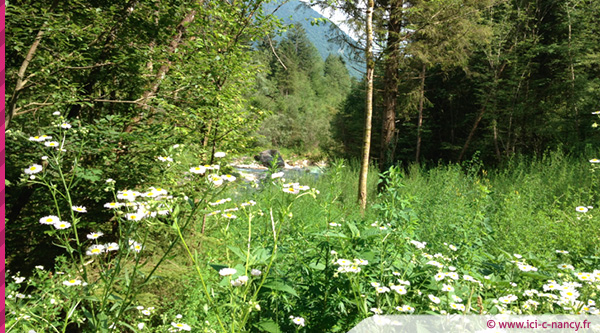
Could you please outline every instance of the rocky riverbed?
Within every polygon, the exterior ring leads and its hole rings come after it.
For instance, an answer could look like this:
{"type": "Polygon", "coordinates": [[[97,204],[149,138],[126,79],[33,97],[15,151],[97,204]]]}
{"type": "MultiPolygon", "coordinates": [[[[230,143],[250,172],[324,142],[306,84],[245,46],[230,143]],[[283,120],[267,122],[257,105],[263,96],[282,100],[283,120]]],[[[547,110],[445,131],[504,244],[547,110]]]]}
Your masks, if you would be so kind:
{"type": "MultiPolygon", "coordinates": [[[[245,157],[232,161],[229,165],[237,171],[244,180],[251,182],[256,182],[266,177],[268,173],[268,168],[254,161],[251,161],[250,158],[245,157]]],[[[284,173],[284,177],[293,178],[298,177],[304,174],[312,174],[316,176],[322,173],[324,169],[327,165],[325,161],[316,162],[316,163],[305,160],[299,160],[295,161],[285,161],[285,166],[279,171],[284,173]]]]}

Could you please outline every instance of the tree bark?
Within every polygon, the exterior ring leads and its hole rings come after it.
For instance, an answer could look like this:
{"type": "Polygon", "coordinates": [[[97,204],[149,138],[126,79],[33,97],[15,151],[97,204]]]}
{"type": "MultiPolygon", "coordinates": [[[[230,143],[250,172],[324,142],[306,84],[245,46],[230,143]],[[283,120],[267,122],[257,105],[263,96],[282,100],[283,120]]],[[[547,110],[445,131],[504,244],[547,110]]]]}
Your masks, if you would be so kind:
{"type": "Polygon", "coordinates": [[[375,63],[374,63],[372,47],[373,41],[373,29],[372,24],[374,4],[374,0],[368,0],[367,6],[366,29],[366,49],[365,53],[366,59],[366,82],[367,86],[366,97],[365,124],[362,158],[359,180],[359,187],[358,200],[363,213],[365,209],[367,201],[367,179],[369,163],[371,136],[372,110],[373,108],[373,78],[375,63]]]}
{"type": "Polygon", "coordinates": [[[572,24],[570,12],[568,4],[566,4],[567,9],[566,9],[568,17],[568,54],[570,63],[571,85],[572,90],[571,92],[572,96],[571,97],[573,101],[572,103],[574,110],[575,116],[576,140],[578,143],[580,136],[580,127],[579,112],[577,104],[574,100],[574,95],[576,94],[575,85],[575,77],[574,64],[574,60],[572,52],[572,24]]]}
{"type": "Polygon", "coordinates": [[[379,161],[379,168],[382,173],[387,170],[393,162],[394,137],[396,133],[395,120],[399,80],[398,70],[399,56],[399,50],[401,26],[403,1],[393,0],[390,3],[390,17],[388,25],[387,48],[387,56],[385,61],[384,84],[384,104],[381,141],[379,161]]]}
{"type": "Polygon", "coordinates": [[[458,158],[458,162],[461,162],[468,147],[478,126],[478,125],[482,118],[485,112],[486,108],[487,100],[489,100],[490,95],[489,94],[486,100],[486,101],[482,106],[474,123],[465,143],[458,158]]]}
{"type": "MultiPolygon", "coordinates": [[[[95,61],[98,64],[104,63],[109,57],[113,44],[118,37],[118,33],[123,24],[132,13],[139,0],[130,0],[122,9],[118,22],[113,26],[104,40],[101,53],[95,61]]],[[[84,95],[90,97],[94,90],[93,89],[97,81],[98,75],[102,69],[102,66],[95,66],[87,76],[87,80],[83,87],[84,95]]],[[[80,104],[75,104],[70,107],[67,118],[71,119],[79,117],[82,107],[80,104]]],[[[91,43],[93,45],[101,38],[101,34],[95,41],[91,43]]],[[[91,115],[90,118],[94,118],[91,115]]]]}
{"type": "MultiPolygon", "coordinates": [[[[10,122],[16,113],[16,104],[18,100],[19,96],[27,82],[25,78],[25,74],[29,65],[30,64],[45,33],[44,29],[47,23],[48,22],[44,22],[44,23],[38,32],[32,44],[29,49],[23,62],[17,74],[17,81],[14,89],[10,99],[8,103],[8,109],[7,116],[5,120],[5,130],[7,129],[10,122]]],[[[55,0],[50,8],[49,12],[52,12],[57,5],[59,0],[55,0]]]]}
{"type": "Polygon", "coordinates": [[[497,160],[500,161],[502,156],[501,155],[498,142],[499,139],[498,138],[497,121],[495,119],[493,122],[493,137],[495,152],[497,160]]]}
{"type": "Polygon", "coordinates": [[[421,142],[422,138],[421,135],[422,131],[423,115],[424,94],[425,88],[425,83],[426,65],[423,63],[420,78],[421,82],[420,83],[420,95],[419,99],[418,118],[417,135],[416,154],[416,158],[415,160],[418,165],[420,158],[421,142]]]}
{"type": "MultiPolygon", "coordinates": [[[[186,25],[192,22],[195,18],[196,10],[191,10],[178,25],[176,29],[176,33],[169,45],[167,57],[174,53],[183,40],[183,36],[186,30],[186,25]]],[[[154,80],[147,91],[142,94],[140,101],[141,105],[146,105],[149,98],[155,95],[159,87],[170,68],[171,62],[167,59],[166,63],[161,66],[158,70],[154,80]]],[[[132,120],[125,130],[125,132],[129,133],[133,130],[133,126],[141,121],[141,115],[137,115],[132,120]]],[[[144,110],[148,110],[148,106],[144,106],[144,110]]]]}

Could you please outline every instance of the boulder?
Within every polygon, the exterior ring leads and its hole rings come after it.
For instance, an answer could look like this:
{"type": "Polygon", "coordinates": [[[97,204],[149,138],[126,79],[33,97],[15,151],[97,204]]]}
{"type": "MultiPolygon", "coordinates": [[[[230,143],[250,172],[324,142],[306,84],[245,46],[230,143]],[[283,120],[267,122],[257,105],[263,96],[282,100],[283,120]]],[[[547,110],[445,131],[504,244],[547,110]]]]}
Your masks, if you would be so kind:
{"type": "Polygon", "coordinates": [[[276,165],[278,168],[282,168],[286,165],[281,155],[278,150],[266,150],[261,152],[260,151],[259,155],[254,155],[254,159],[264,166],[270,168],[273,160],[276,159],[276,165]]]}

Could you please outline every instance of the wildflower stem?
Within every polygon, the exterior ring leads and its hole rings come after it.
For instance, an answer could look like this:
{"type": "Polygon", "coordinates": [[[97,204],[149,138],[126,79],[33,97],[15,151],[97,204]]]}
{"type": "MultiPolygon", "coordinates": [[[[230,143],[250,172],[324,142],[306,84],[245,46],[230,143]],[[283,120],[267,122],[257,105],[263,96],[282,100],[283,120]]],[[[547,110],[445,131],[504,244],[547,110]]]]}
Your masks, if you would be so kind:
{"type": "MultiPolygon", "coordinates": [[[[213,302],[201,272],[197,261],[191,252],[181,232],[181,227],[180,229],[176,216],[174,219],[174,226],[185,249],[193,263],[199,276],[205,293],[210,304],[212,305],[213,302]]],[[[227,332],[221,320],[218,308],[217,309],[217,314],[216,316],[221,328],[224,332],[227,332]]],[[[195,211],[199,205],[196,205],[190,214],[183,228],[185,228],[191,219],[195,211]]]]}

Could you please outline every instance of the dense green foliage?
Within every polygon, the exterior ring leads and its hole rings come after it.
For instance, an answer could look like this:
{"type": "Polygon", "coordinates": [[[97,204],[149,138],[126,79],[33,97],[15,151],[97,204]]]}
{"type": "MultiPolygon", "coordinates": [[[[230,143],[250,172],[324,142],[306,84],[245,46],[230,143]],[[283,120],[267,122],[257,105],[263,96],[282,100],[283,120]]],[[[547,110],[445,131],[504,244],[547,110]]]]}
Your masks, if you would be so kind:
{"type": "MultiPolygon", "coordinates": [[[[419,78],[423,62],[427,64],[424,95],[422,155],[428,160],[464,160],[478,150],[485,162],[496,163],[517,153],[540,156],[549,148],[578,153],[587,145],[598,141],[598,134],[589,128],[590,113],[598,108],[600,67],[597,29],[600,9],[596,1],[497,1],[484,8],[466,9],[479,2],[465,2],[464,10],[457,10],[455,1],[439,2],[415,1],[403,14],[414,31],[404,32],[401,37],[407,45],[401,49],[404,55],[399,71],[400,81],[397,112],[399,122],[395,156],[402,161],[414,161],[415,154],[420,93],[419,78]],[[477,35],[477,29],[481,29],[475,43],[457,42],[456,37],[465,35],[462,31],[477,35]],[[435,19],[427,19],[430,6],[439,6],[435,19]],[[444,19],[439,17],[449,14],[455,15],[444,19]],[[473,21],[465,23],[465,18],[473,21]]],[[[340,141],[344,142],[347,155],[356,157],[360,149],[354,143],[362,122],[364,92],[357,88],[340,114],[340,119],[350,131],[341,131],[340,141]]],[[[375,117],[383,111],[384,71],[379,66],[375,117]]],[[[381,128],[381,119],[374,118],[374,128],[381,128]]],[[[378,144],[380,133],[374,131],[374,142],[378,144]]],[[[386,1],[382,1],[379,8],[385,13],[386,1]]],[[[378,158],[379,147],[375,146],[373,157],[378,158]]],[[[379,29],[386,31],[384,19],[379,29]]],[[[381,44],[386,36],[382,31],[381,44]]]]}
{"type": "MultiPolygon", "coordinates": [[[[402,50],[397,72],[396,134],[392,143],[396,163],[382,173],[368,173],[369,206],[363,211],[356,202],[358,166],[354,159],[331,158],[321,174],[267,171],[263,181],[247,181],[229,162],[263,146],[315,157],[356,156],[362,143],[365,84],[352,78],[343,56],[320,53],[300,24],[285,27],[265,10],[266,1],[140,0],[82,1],[43,0],[7,4],[6,135],[6,330],[13,332],[215,331],[346,332],[363,319],[379,313],[599,314],[600,252],[598,159],[596,122],[600,82],[600,4],[593,1],[484,1],[464,0],[414,1],[402,8],[402,50]],[[423,163],[413,163],[417,135],[421,134],[423,163]]],[[[379,0],[375,12],[377,47],[374,127],[380,129],[390,80],[387,9],[395,0],[379,0]]],[[[362,29],[361,7],[349,0],[341,2],[355,28],[362,29]]],[[[374,157],[383,148],[374,144],[374,157]]],[[[374,131],[374,143],[382,132],[374,131]]]]}
{"type": "MultiPolygon", "coordinates": [[[[291,0],[285,1],[279,0],[265,4],[265,11],[269,13],[275,10],[274,14],[281,19],[284,25],[301,25],[306,31],[307,36],[310,41],[315,47],[323,59],[326,59],[330,54],[342,56],[348,70],[351,76],[358,78],[364,73],[364,63],[360,61],[362,54],[357,60],[352,51],[352,47],[347,42],[355,42],[334,24],[326,20],[317,12],[305,3],[298,0],[291,0]]],[[[280,40],[277,36],[275,40],[280,40]]]]}
{"type": "MultiPolygon", "coordinates": [[[[527,290],[545,291],[550,279],[563,283],[578,281],[582,282],[580,301],[600,301],[594,288],[599,279],[597,272],[590,275],[597,282],[587,283],[582,280],[600,264],[597,254],[600,236],[595,208],[581,213],[574,208],[579,205],[598,207],[597,165],[554,152],[541,159],[515,159],[504,171],[485,170],[479,160],[470,160],[462,166],[443,165],[427,170],[414,166],[405,172],[393,167],[386,175],[386,187],[363,215],[355,201],[356,183],[344,181],[357,178],[358,166],[337,161],[321,176],[306,175],[290,179],[311,187],[309,191],[287,187],[281,179],[265,180],[258,189],[236,181],[222,189],[208,186],[196,174],[181,179],[182,166],[160,163],[166,181],[179,178],[179,188],[194,195],[188,199],[176,194],[173,201],[162,201],[172,210],[170,215],[137,221],[131,238],[144,236],[143,250],[123,259],[123,272],[138,268],[140,277],[128,276],[133,281],[141,281],[169,250],[169,243],[179,236],[181,241],[155,273],[154,278],[143,284],[117,323],[119,330],[142,323],[150,331],[160,332],[180,322],[200,331],[225,330],[293,331],[297,327],[288,317],[302,317],[307,332],[347,331],[377,308],[388,315],[406,312],[425,314],[464,311],[452,309],[449,296],[438,305],[429,300],[428,295],[442,296],[443,281],[438,280],[438,274],[455,272],[480,282],[455,281],[453,294],[465,301],[467,313],[574,313],[598,311],[592,306],[583,308],[581,304],[564,309],[546,296],[534,298],[540,303],[534,306],[523,293],[527,290]],[[352,258],[364,260],[359,273],[343,272],[339,263],[352,258]],[[380,293],[371,285],[395,286],[397,278],[411,283],[395,291],[380,293]],[[517,295],[518,300],[499,305],[494,302],[509,294],[517,295]],[[244,275],[251,277],[241,288],[231,284],[244,275]],[[236,268],[233,276],[219,276],[225,267],[236,268]],[[431,266],[437,259],[450,267],[450,271],[431,266]],[[412,241],[427,242],[424,250],[418,249],[412,241]],[[559,269],[563,265],[573,265],[574,273],[559,269]],[[413,309],[399,312],[396,307],[406,305],[413,309]],[[228,214],[219,213],[235,207],[239,209],[228,214]],[[252,269],[260,270],[262,275],[250,275],[252,269]],[[194,215],[196,209],[207,216],[194,215]]],[[[101,290],[101,280],[90,279],[90,287],[64,286],[62,280],[78,277],[68,262],[59,264],[53,269],[66,271],[65,278],[39,268],[26,284],[20,278],[25,272],[9,276],[7,309],[17,314],[8,316],[8,325],[14,329],[46,328],[62,323],[64,311],[74,307],[70,328],[80,327],[86,332],[94,322],[85,322],[87,303],[76,304],[68,299],[83,297],[83,291],[101,290]],[[23,294],[32,294],[32,299],[18,299],[23,294]]],[[[127,290],[128,280],[117,280],[113,298],[108,298],[109,304],[117,304],[121,289],[127,290]]],[[[105,263],[101,256],[86,268],[91,276],[105,263]]],[[[370,178],[370,195],[376,195],[377,173],[371,173],[370,178]]],[[[185,159],[185,149],[178,149],[170,154],[176,161],[185,159]]],[[[152,202],[151,198],[139,197],[136,202],[152,202]]],[[[105,323],[100,316],[100,325],[110,325],[110,314],[105,323]]],[[[97,228],[109,234],[106,224],[97,228]]],[[[132,221],[118,221],[123,226],[132,221]]]]}
{"type": "Polygon", "coordinates": [[[268,63],[268,72],[259,83],[253,105],[258,108],[272,111],[271,115],[264,120],[258,133],[260,146],[269,146],[290,148],[305,154],[330,150],[334,147],[330,126],[331,121],[350,89],[351,79],[341,56],[330,55],[323,61],[316,49],[308,39],[302,25],[297,25],[290,28],[280,42],[271,51],[270,41],[265,40],[259,47],[263,62],[268,63]]]}

